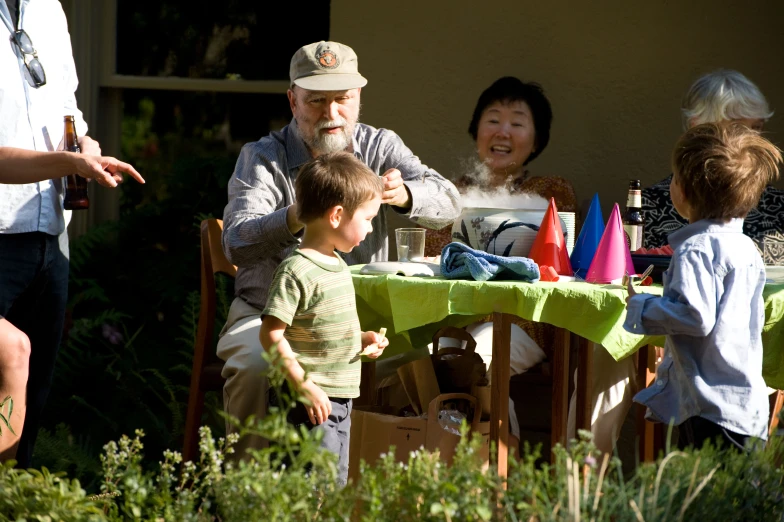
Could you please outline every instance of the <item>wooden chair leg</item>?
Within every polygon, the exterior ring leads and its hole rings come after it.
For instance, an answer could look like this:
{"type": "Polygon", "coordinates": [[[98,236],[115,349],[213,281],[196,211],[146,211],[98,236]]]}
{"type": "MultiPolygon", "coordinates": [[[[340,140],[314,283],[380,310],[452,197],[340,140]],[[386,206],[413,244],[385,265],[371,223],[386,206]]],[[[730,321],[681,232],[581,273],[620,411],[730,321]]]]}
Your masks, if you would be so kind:
{"type": "MultiPolygon", "coordinates": [[[[639,405],[635,405],[637,409],[636,417],[637,431],[639,439],[639,457],[642,462],[651,462],[655,460],[658,454],[665,446],[665,435],[667,431],[667,426],[659,423],[653,423],[645,420],[646,409],[639,405]]],[[[647,345],[639,349],[637,353],[637,377],[638,387],[641,389],[650,385],[656,380],[657,346],[647,345]]]]}
{"type": "Polygon", "coordinates": [[[493,316],[492,358],[491,395],[491,413],[490,440],[497,442],[495,461],[490,463],[496,465],[498,476],[505,480],[508,473],[509,406],[510,352],[511,328],[511,317],[507,314],[495,312],[493,316]]]}
{"type": "Polygon", "coordinates": [[[198,458],[199,430],[204,407],[205,393],[197,384],[194,388],[193,385],[189,397],[184,429],[183,462],[194,461],[198,458]]]}
{"type": "MultiPolygon", "coordinates": [[[[556,331],[555,342],[553,349],[552,376],[552,403],[551,426],[551,448],[557,444],[566,445],[569,399],[568,391],[569,385],[569,360],[571,335],[569,331],[560,328],[556,331]]],[[[554,460],[554,453],[550,457],[554,460]]]]}
{"type": "Polygon", "coordinates": [[[356,405],[369,406],[376,405],[377,396],[376,381],[376,361],[372,360],[367,362],[361,362],[361,369],[360,395],[355,402],[356,405]]]}
{"type": "Polygon", "coordinates": [[[591,424],[593,409],[592,392],[593,374],[593,343],[581,337],[578,337],[578,360],[577,364],[578,372],[577,376],[576,401],[576,429],[591,430],[591,424]]]}
{"type": "Polygon", "coordinates": [[[774,435],[779,425],[781,412],[784,407],[784,391],[779,390],[770,396],[771,405],[770,409],[771,413],[771,416],[768,433],[769,439],[774,435]]]}

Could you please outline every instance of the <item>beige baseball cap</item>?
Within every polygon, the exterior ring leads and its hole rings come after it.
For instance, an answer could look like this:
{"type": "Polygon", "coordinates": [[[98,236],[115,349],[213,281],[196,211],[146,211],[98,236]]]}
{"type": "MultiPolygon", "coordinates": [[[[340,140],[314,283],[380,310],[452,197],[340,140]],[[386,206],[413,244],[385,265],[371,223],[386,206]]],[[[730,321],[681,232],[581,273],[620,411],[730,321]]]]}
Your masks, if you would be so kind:
{"type": "Polygon", "coordinates": [[[364,87],[368,81],[358,73],[358,62],[356,54],[350,47],[336,42],[321,41],[304,46],[297,51],[292,58],[290,66],[290,82],[304,89],[318,91],[338,91],[364,87]]]}

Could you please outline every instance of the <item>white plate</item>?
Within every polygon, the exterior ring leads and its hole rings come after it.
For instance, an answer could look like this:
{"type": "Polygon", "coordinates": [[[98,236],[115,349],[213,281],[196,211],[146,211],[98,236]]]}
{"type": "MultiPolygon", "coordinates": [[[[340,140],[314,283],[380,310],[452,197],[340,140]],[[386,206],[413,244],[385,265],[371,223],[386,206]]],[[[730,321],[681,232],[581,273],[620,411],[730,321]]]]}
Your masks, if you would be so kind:
{"type": "Polygon", "coordinates": [[[440,268],[438,264],[432,263],[400,262],[390,262],[375,262],[369,263],[362,267],[359,273],[363,275],[394,274],[394,275],[413,276],[432,277],[436,275],[440,275],[440,268]]]}

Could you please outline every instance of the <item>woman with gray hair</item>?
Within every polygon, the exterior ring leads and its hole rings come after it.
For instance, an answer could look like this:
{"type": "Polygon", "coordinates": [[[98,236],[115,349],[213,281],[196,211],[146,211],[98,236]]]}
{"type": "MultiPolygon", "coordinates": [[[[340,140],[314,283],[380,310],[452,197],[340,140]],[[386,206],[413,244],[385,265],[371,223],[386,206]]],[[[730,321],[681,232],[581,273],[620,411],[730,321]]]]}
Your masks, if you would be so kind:
{"type": "MultiPolygon", "coordinates": [[[[733,70],[718,70],[700,77],[690,88],[683,99],[681,110],[685,130],[700,124],[729,120],[741,123],[754,130],[761,132],[765,123],[773,114],[765,98],[757,86],[742,74],[733,70]]],[[[754,241],[766,264],[784,264],[784,191],[768,186],[764,192],[757,207],[748,214],[744,222],[744,233],[754,241]]],[[[643,243],[646,248],[660,247],[667,244],[667,236],[688,223],[676,212],[671,202],[669,193],[671,176],[642,191],[642,208],[645,218],[645,225],[643,243]]]]}

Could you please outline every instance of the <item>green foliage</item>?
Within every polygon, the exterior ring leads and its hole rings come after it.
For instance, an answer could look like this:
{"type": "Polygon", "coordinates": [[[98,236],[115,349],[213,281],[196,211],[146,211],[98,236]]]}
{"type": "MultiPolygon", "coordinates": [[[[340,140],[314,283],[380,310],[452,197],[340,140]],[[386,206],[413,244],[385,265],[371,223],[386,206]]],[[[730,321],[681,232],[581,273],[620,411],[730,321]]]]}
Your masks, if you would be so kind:
{"type": "Polygon", "coordinates": [[[459,446],[452,465],[448,467],[440,460],[439,455],[422,450],[411,453],[407,463],[395,463],[393,451],[383,457],[375,467],[362,466],[359,481],[354,492],[361,521],[388,520],[443,520],[484,521],[491,520],[497,498],[501,491],[501,481],[496,474],[482,471],[482,462],[478,456],[481,443],[479,438],[470,439],[464,427],[464,436],[459,446]]]}
{"type": "Polygon", "coordinates": [[[13,400],[10,396],[6,396],[0,403],[0,435],[2,435],[2,428],[3,424],[12,434],[16,434],[10,424],[10,418],[13,412],[13,400]]]}
{"type": "Polygon", "coordinates": [[[63,423],[56,426],[54,430],[40,430],[36,447],[37,460],[49,463],[52,469],[56,469],[66,472],[70,476],[80,478],[83,485],[89,490],[97,490],[101,469],[100,462],[94,457],[93,438],[82,435],[74,436],[69,426],[63,423]]]}
{"type": "MultiPolygon", "coordinates": [[[[261,422],[242,425],[239,432],[260,435],[272,441],[269,448],[252,452],[250,461],[237,463],[230,459],[237,434],[215,441],[208,426],[201,429],[199,462],[183,462],[179,453],[167,450],[153,470],[144,465],[141,429],[133,438],[124,436],[103,446],[101,494],[88,497],[78,483],[47,472],[13,470],[9,465],[0,469],[0,520],[211,521],[406,521],[595,521],[784,520],[784,444],[778,436],[764,449],[746,454],[707,446],[699,451],[671,452],[658,462],[640,465],[629,479],[625,478],[618,459],[599,454],[586,432],[567,449],[556,447],[554,463],[538,466],[539,451],[525,446],[521,459],[512,461],[506,484],[491,470],[482,470],[479,438],[469,439],[466,426],[452,465],[446,467],[437,454],[421,450],[411,453],[407,462],[395,462],[392,450],[371,467],[361,462],[360,479],[344,488],[337,487],[336,455],[319,450],[320,432],[295,429],[286,422],[286,415],[296,399],[281,392],[279,402],[261,422]]],[[[278,370],[270,377],[273,385],[283,384],[278,370]]]]}
{"type": "Polygon", "coordinates": [[[106,520],[98,506],[92,501],[88,499],[78,480],[71,480],[45,470],[17,470],[12,467],[12,461],[0,466],[0,522],[21,520],[36,521],[90,522],[106,520]]]}

